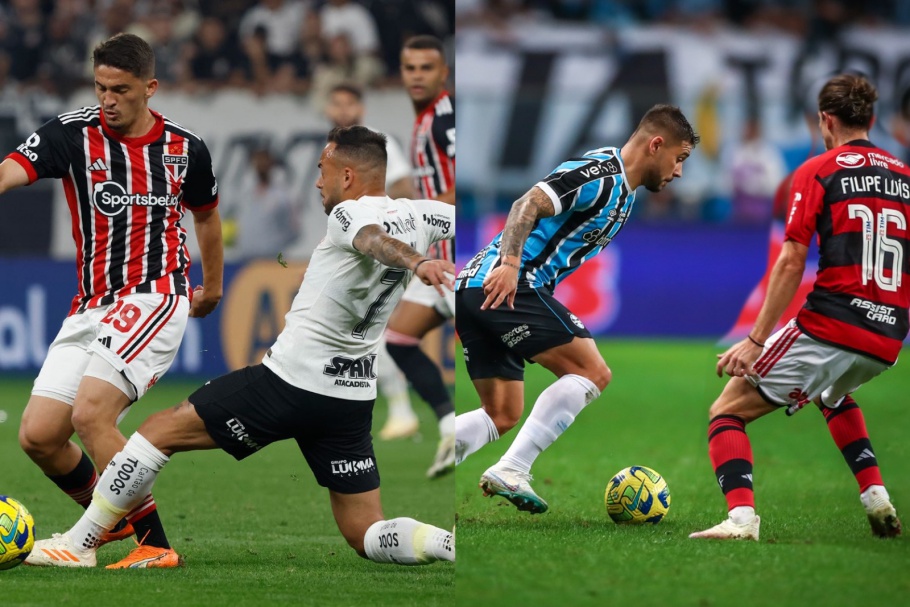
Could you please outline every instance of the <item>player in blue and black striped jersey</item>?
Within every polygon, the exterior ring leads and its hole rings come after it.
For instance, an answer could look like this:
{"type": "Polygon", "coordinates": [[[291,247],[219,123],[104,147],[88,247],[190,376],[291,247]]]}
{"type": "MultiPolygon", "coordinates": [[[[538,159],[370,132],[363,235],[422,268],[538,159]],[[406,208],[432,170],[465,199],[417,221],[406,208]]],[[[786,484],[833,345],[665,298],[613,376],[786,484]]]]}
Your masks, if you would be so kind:
{"type": "Polygon", "coordinates": [[[558,379],[539,396],[531,414],[505,455],[480,478],[484,495],[503,495],[521,510],[542,513],[549,507],[530,487],[530,468],[537,456],[558,438],[586,405],[595,399],[610,381],[611,373],[582,322],[553,296],[555,286],[612,241],[630,216],[638,186],[657,192],[682,174],[682,165],[700,139],[680,110],[670,105],[655,105],[645,115],[623,148],[603,147],[566,161],[513,204],[503,231],[465,266],[456,279],[456,327],[463,345],[467,368],[483,407],[456,417],[456,457],[458,462],[515,426],[524,410],[524,361],[536,362],[554,373],[558,379]]]}

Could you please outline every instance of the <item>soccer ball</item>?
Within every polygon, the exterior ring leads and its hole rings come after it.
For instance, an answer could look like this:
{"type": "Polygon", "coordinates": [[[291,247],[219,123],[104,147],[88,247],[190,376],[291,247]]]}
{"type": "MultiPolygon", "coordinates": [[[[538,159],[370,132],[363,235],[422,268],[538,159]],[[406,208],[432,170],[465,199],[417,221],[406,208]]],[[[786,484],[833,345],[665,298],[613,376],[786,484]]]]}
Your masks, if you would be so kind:
{"type": "Polygon", "coordinates": [[[671,502],[669,489],[666,482],[655,470],[642,466],[632,466],[617,473],[608,483],[605,494],[605,505],[610,518],[617,523],[658,523],[667,513],[671,502]]]}
{"type": "Polygon", "coordinates": [[[29,555],[34,545],[34,520],[26,508],[16,500],[7,496],[0,495],[0,570],[10,569],[22,563],[29,555]]]}

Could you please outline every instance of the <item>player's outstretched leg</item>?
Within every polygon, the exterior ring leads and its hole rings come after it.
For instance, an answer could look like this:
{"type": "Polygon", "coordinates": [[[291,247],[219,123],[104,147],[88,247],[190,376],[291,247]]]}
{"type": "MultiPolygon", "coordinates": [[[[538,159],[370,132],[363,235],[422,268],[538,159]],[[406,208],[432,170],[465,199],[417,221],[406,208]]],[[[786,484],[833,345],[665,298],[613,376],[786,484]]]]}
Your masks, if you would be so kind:
{"type": "Polygon", "coordinates": [[[422,565],[440,561],[455,561],[455,544],[452,532],[410,518],[400,517],[395,519],[379,521],[370,526],[363,538],[364,550],[367,558],[375,562],[405,565],[422,565]]]}
{"type": "Polygon", "coordinates": [[[392,563],[402,565],[421,565],[439,561],[455,561],[454,539],[451,532],[408,518],[400,517],[386,521],[382,512],[379,488],[357,493],[340,493],[330,489],[329,493],[333,514],[339,529],[348,543],[360,556],[379,563],[392,563]]]}
{"type": "Polygon", "coordinates": [[[529,416],[510,447],[497,464],[488,469],[481,478],[480,486],[486,496],[498,495],[506,498],[520,510],[535,513],[545,512],[549,506],[530,487],[530,470],[537,457],[547,448],[572,424],[579,413],[600,394],[600,389],[586,377],[566,373],[540,394],[529,416]]]}
{"type": "Polygon", "coordinates": [[[859,486],[861,501],[867,514],[874,535],[881,537],[895,537],[901,534],[901,524],[883,482],[880,470],[868,434],[862,412],[852,396],[847,395],[838,407],[832,408],[821,406],[820,409],[826,420],[829,432],[856,479],[859,486]]]}
{"type": "MultiPolygon", "coordinates": [[[[111,529],[129,512],[148,500],[151,488],[158,473],[169,459],[140,434],[135,433],[129,440],[123,450],[116,454],[99,480],[91,503],[79,521],[66,534],[56,534],[50,539],[37,541],[33,550],[26,561],[29,566],[92,567],[96,562],[95,553],[105,533],[111,529]]],[[[155,553],[132,561],[135,567],[175,567],[179,558],[172,549],[154,548],[155,553]]],[[[122,568],[115,565],[108,568],[122,568]]]]}
{"type": "Polygon", "coordinates": [[[717,415],[709,422],[709,455],[720,487],[727,501],[729,512],[728,519],[717,525],[706,530],[690,534],[689,538],[704,539],[744,539],[758,541],[760,521],[754,510],[754,496],[752,480],[752,453],[750,443],[745,431],[745,422],[742,418],[732,415],[717,415]]]}

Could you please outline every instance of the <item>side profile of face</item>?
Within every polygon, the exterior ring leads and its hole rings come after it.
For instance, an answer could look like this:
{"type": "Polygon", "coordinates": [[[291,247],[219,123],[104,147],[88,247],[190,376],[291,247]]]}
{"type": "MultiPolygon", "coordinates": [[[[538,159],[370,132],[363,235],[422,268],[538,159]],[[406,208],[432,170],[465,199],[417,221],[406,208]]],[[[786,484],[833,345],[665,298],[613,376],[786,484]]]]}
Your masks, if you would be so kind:
{"type": "Polygon", "coordinates": [[[449,70],[441,53],[434,49],[416,49],[404,48],[401,54],[401,75],[404,86],[413,103],[420,105],[429,103],[441,93],[448,77],[449,70]]]}
{"type": "Polygon", "coordinates": [[[334,126],[345,127],[362,124],[364,109],[362,102],[354,95],[349,92],[343,90],[339,90],[331,93],[325,110],[327,118],[332,122],[334,126]]]}
{"type": "Polygon", "coordinates": [[[686,141],[672,144],[662,136],[653,136],[649,143],[650,161],[642,176],[642,185],[650,191],[655,192],[661,191],[664,187],[674,179],[682,176],[682,163],[691,155],[692,144],[686,141]]]}
{"type": "Polygon", "coordinates": [[[158,81],[154,79],[150,80],[144,80],[125,70],[105,65],[98,65],[94,68],[95,92],[104,115],[107,125],[112,129],[120,133],[128,133],[134,124],[148,112],[148,100],[157,89],[158,81]]]}
{"type": "Polygon", "coordinates": [[[347,199],[346,188],[350,185],[352,176],[351,169],[342,163],[336,152],[336,145],[333,141],[326,145],[321,154],[318,166],[320,174],[315,186],[321,191],[322,203],[327,216],[335,206],[347,199]]]}

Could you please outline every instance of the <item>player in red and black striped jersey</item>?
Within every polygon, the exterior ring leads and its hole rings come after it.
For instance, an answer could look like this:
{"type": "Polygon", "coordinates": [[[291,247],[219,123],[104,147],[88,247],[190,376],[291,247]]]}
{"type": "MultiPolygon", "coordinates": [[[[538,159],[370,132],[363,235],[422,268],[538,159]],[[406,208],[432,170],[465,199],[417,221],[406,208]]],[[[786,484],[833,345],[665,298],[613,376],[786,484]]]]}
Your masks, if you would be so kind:
{"type": "MultiPolygon", "coordinates": [[[[116,426],[122,416],[168,369],[180,344],[188,316],[205,316],[215,308],[222,295],[223,259],[217,188],[209,153],[200,137],[147,107],[157,88],[153,49],[139,37],[122,33],[99,45],[93,53],[95,86],[99,105],[65,113],[43,125],[0,164],[0,193],[45,178],[60,178],[71,214],[77,261],[77,292],[66,320],[50,348],[21,421],[20,445],[55,484],[86,507],[97,479],[94,464],[101,471],[126,441],[116,426]],[[190,262],[181,221],[186,208],[192,212],[202,255],[203,286],[191,292],[188,276],[190,262]],[[69,438],[77,431],[89,455],[69,438]]],[[[119,566],[176,566],[180,560],[168,543],[151,497],[126,517],[132,523],[115,536],[96,538],[99,543],[126,537],[135,529],[143,546],[119,566]]]]}
{"type": "MultiPolygon", "coordinates": [[[[412,101],[416,116],[411,142],[411,157],[415,170],[415,184],[422,197],[455,205],[455,117],[454,104],[445,87],[449,74],[442,42],[433,36],[416,36],[406,41],[401,52],[401,71],[403,83],[412,101]]],[[[438,419],[441,438],[434,461],[426,474],[431,478],[436,478],[454,470],[455,453],[454,406],[439,368],[420,348],[420,342],[426,334],[445,323],[455,314],[454,293],[448,291],[443,297],[433,289],[411,282],[390,319],[386,335],[388,352],[421,397],[431,405],[438,419]]],[[[405,410],[391,411],[382,432],[383,436],[395,437],[411,435],[417,430],[417,417],[409,407],[405,410]]],[[[430,250],[429,255],[454,262],[454,241],[443,241],[430,250]]]]}
{"type": "Polygon", "coordinates": [[[907,274],[910,234],[907,217],[910,206],[910,168],[868,139],[877,92],[870,82],[858,75],[840,75],[829,80],[819,92],[819,122],[827,152],[804,163],[794,174],[783,247],[771,275],[766,299],[749,336],[719,356],[716,371],[733,377],[710,409],[709,452],[718,482],[728,502],[729,519],[690,538],[758,539],[760,522],[754,511],[751,446],[744,425],[782,407],[790,414],[812,401],[821,409],[834,440],[858,482],[861,500],[876,536],[891,537],[901,534],[900,522],[886,490],[865,425],[863,415],[850,393],[893,365],[910,327],[910,284],[907,274]],[[813,289],[804,306],[783,330],[771,333],[801,282],[810,241],[817,232],[820,260],[813,289]]]}

